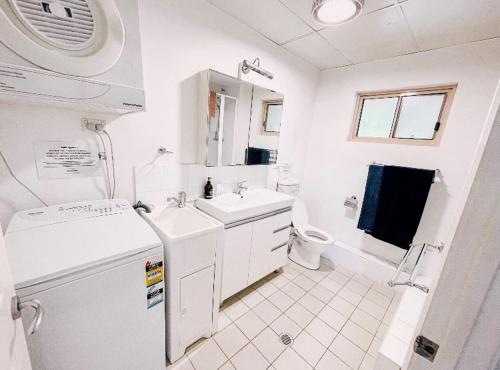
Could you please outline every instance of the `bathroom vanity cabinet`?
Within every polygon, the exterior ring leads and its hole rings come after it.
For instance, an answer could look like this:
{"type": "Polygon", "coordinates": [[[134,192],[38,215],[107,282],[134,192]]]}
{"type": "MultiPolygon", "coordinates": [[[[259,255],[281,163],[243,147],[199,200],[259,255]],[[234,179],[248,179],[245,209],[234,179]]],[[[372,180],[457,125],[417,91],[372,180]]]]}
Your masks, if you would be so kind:
{"type": "Polygon", "coordinates": [[[217,257],[220,253],[221,235],[216,229],[204,235],[194,236],[167,246],[165,253],[166,267],[166,297],[167,353],[170,361],[174,362],[184,354],[187,347],[202,337],[208,338],[217,331],[218,309],[217,301],[218,297],[217,287],[220,286],[220,281],[217,277],[217,257]]]}
{"type": "Polygon", "coordinates": [[[166,333],[166,352],[170,361],[174,362],[184,355],[186,348],[203,337],[207,338],[216,333],[218,326],[218,316],[219,310],[223,239],[223,224],[215,220],[204,213],[189,205],[183,208],[169,207],[155,210],[150,214],[142,212],[141,216],[152,226],[164,244],[165,285],[166,333]]]}
{"type": "Polygon", "coordinates": [[[226,225],[224,232],[224,247],[221,292],[221,302],[277,269],[285,265],[287,260],[291,221],[291,210],[287,210],[253,218],[246,221],[241,221],[232,225],[226,225]]]}
{"type": "Polygon", "coordinates": [[[247,190],[242,193],[226,193],[209,200],[200,198],[196,200],[196,205],[199,209],[224,223],[221,289],[220,302],[221,302],[277,269],[283,266],[287,263],[291,223],[294,200],[292,196],[264,188],[247,190]]]}

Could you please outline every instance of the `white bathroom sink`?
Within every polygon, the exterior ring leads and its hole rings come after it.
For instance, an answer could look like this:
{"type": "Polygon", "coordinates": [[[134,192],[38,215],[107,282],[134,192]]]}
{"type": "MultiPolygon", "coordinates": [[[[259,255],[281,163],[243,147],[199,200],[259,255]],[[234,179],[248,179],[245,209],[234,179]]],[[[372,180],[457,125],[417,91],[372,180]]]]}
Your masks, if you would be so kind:
{"type": "Polygon", "coordinates": [[[173,242],[178,240],[187,238],[213,231],[215,229],[224,227],[222,224],[190,205],[183,208],[172,206],[154,210],[149,214],[142,214],[146,219],[156,230],[165,236],[167,242],[173,242]]]}
{"type": "Polygon", "coordinates": [[[242,196],[234,193],[228,193],[222,194],[210,200],[200,198],[196,200],[196,207],[226,224],[264,214],[289,207],[293,206],[294,198],[286,194],[266,189],[256,189],[254,190],[248,190],[243,192],[242,196]]]}

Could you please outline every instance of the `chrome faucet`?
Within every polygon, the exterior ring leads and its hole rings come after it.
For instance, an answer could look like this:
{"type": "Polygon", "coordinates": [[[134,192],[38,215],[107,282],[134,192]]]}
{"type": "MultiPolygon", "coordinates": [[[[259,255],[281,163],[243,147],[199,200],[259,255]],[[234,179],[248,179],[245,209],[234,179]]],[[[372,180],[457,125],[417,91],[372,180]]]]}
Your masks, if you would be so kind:
{"type": "Polygon", "coordinates": [[[243,198],[243,191],[244,191],[248,190],[248,186],[246,186],[247,181],[245,180],[237,182],[237,187],[235,193],[236,194],[241,195],[239,196],[243,198]]]}
{"type": "Polygon", "coordinates": [[[178,198],[172,197],[168,197],[167,199],[167,203],[169,203],[172,201],[176,203],[179,208],[184,208],[186,204],[186,192],[182,191],[180,191],[178,195],[178,198]]]}

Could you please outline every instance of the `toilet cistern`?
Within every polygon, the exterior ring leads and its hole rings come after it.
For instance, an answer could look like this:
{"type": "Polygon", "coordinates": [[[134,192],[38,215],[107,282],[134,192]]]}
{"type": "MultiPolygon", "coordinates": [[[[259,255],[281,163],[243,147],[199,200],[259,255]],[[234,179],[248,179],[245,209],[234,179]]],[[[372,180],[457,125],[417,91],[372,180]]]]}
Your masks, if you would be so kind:
{"type": "Polygon", "coordinates": [[[305,203],[298,197],[300,182],[298,179],[291,178],[279,179],[278,186],[278,191],[295,196],[292,213],[292,221],[293,227],[290,252],[289,253],[289,259],[305,268],[313,270],[319,269],[321,253],[325,252],[334,242],[333,237],[328,233],[320,229],[309,224],[307,209],[305,203]]]}

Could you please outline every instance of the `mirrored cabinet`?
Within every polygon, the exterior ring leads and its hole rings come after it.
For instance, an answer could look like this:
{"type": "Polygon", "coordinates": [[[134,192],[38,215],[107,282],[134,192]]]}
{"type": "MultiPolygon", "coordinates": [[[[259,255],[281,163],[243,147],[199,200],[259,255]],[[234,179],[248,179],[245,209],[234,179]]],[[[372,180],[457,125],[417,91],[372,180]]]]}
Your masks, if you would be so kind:
{"type": "Polygon", "coordinates": [[[279,139],[282,122],[284,95],[276,92],[212,70],[208,70],[199,73],[199,107],[198,150],[198,163],[209,167],[220,166],[252,165],[275,164],[277,159],[279,139]]]}

